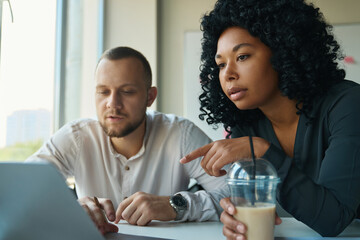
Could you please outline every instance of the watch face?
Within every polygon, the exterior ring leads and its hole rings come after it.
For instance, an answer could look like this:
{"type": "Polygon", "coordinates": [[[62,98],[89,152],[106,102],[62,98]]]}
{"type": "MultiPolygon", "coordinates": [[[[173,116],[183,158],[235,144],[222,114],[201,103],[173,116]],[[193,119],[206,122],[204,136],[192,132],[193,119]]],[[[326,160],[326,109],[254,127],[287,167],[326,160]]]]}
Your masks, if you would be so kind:
{"type": "Polygon", "coordinates": [[[187,201],[183,196],[179,195],[174,195],[176,196],[173,196],[171,200],[176,207],[180,210],[180,209],[183,210],[187,209],[187,201]]]}
{"type": "Polygon", "coordinates": [[[178,206],[186,206],[186,201],[182,196],[176,195],[173,197],[173,203],[178,206]]]}

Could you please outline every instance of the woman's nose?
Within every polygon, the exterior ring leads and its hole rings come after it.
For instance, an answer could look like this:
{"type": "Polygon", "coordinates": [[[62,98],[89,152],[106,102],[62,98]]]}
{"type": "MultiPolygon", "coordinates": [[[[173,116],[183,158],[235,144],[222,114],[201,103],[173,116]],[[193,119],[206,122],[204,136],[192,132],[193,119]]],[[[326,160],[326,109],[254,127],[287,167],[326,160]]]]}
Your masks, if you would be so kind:
{"type": "Polygon", "coordinates": [[[224,76],[227,81],[235,80],[239,77],[237,72],[236,69],[235,64],[230,62],[230,63],[227,64],[224,70],[224,76]]]}

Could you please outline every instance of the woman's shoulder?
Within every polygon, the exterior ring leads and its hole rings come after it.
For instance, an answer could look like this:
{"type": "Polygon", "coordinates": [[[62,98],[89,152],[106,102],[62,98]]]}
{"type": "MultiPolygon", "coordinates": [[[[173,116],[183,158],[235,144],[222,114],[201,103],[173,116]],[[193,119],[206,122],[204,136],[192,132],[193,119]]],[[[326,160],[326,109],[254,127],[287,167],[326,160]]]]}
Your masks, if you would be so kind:
{"type": "Polygon", "coordinates": [[[324,112],[325,109],[330,109],[334,107],[339,101],[345,101],[344,97],[348,97],[351,95],[360,95],[360,86],[358,83],[348,80],[344,80],[337,82],[330,87],[326,92],[327,93],[317,96],[314,100],[312,110],[310,115],[316,115],[320,112],[324,112]]]}
{"type": "Polygon", "coordinates": [[[337,119],[341,118],[345,116],[354,115],[360,114],[360,85],[352,81],[347,80],[343,80],[335,84],[327,91],[325,95],[318,97],[314,104],[311,115],[313,118],[324,119],[322,118],[331,119],[337,119]]]}
{"type": "Polygon", "coordinates": [[[358,83],[348,80],[344,80],[335,84],[331,87],[323,98],[323,107],[330,109],[334,108],[336,106],[345,104],[348,105],[359,105],[356,103],[359,103],[356,99],[360,100],[360,86],[358,83]]]}
{"type": "Polygon", "coordinates": [[[353,81],[349,80],[343,80],[336,83],[331,87],[330,87],[327,95],[331,95],[336,94],[336,95],[345,93],[350,90],[354,89],[359,91],[360,84],[357,83],[353,81]]]}

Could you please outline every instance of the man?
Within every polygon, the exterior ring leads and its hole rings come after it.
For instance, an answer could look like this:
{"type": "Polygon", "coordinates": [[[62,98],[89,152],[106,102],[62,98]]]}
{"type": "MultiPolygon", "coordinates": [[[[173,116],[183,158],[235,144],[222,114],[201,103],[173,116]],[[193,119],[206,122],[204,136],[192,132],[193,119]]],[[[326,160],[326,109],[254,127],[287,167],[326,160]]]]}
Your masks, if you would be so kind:
{"type": "Polygon", "coordinates": [[[224,178],[211,177],[204,172],[200,165],[199,160],[183,166],[178,162],[181,157],[197,148],[209,143],[210,139],[197,127],[187,119],[152,111],[146,111],[147,107],[151,106],[157,95],[157,89],[151,85],[151,68],[145,57],[136,50],[125,47],[118,47],[105,52],[99,61],[95,72],[96,86],[96,107],[98,120],[83,119],[72,122],[61,128],[40,150],[26,161],[47,161],[53,163],[66,176],[74,176],[79,202],[87,212],[102,233],[117,231],[117,227],[105,219],[117,223],[123,218],[131,224],[145,225],[152,220],[171,221],[169,220],[194,221],[217,220],[221,210],[218,201],[225,196],[222,192],[226,188],[224,178]],[[194,193],[186,192],[190,178],[194,178],[209,192],[201,191],[194,193]],[[100,197],[98,203],[94,196],[100,197]]]}

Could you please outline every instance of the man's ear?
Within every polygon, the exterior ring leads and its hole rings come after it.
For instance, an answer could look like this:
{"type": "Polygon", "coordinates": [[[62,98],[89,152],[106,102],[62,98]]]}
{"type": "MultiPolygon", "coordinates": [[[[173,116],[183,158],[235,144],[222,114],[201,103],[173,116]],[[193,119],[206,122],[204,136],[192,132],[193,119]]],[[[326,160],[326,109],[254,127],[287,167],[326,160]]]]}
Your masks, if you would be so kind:
{"type": "Polygon", "coordinates": [[[148,107],[150,107],[153,103],[156,98],[157,94],[157,88],[153,86],[154,87],[151,87],[148,91],[147,106],[148,107]]]}

